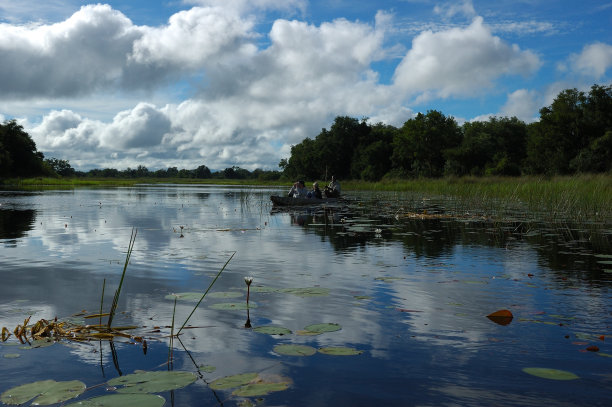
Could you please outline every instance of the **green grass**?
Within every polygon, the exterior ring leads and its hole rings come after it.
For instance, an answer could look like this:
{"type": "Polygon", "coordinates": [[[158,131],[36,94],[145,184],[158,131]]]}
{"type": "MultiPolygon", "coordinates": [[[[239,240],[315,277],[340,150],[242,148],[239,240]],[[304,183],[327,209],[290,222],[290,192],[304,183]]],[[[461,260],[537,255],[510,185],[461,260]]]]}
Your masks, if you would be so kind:
{"type": "Polygon", "coordinates": [[[464,206],[491,207],[497,210],[507,206],[521,206],[535,213],[545,212],[552,218],[570,215],[572,219],[586,220],[612,219],[612,175],[581,175],[580,176],[547,178],[537,177],[485,177],[481,178],[471,177],[435,179],[389,180],[375,183],[351,182],[343,183],[343,191],[355,190],[389,192],[415,192],[435,196],[444,196],[456,198],[462,202],[464,206]]]}

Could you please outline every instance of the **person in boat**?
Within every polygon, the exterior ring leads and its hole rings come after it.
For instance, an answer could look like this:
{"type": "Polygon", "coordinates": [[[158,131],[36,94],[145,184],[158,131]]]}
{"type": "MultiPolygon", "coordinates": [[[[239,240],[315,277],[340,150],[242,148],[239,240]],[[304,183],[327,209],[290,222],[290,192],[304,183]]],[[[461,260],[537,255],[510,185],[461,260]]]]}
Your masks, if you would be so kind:
{"type": "Polygon", "coordinates": [[[315,182],[314,181],[312,190],[308,192],[308,198],[311,198],[322,199],[322,193],[319,187],[319,186],[318,182],[315,182]]]}
{"type": "Polygon", "coordinates": [[[289,197],[298,198],[307,198],[308,191],[306,189],[304,181],[300,180],[296,182],[295,182],[290,190],[288,194],[289,197]]]}
{"type": "Polygon", "coordinates": [[[340,196],[341,190],[340,184],[334,176],[332,176],[331,179],[330,183],[325,188],[325,193],[326,197],[331,198],[336,198],[340,196]]]}

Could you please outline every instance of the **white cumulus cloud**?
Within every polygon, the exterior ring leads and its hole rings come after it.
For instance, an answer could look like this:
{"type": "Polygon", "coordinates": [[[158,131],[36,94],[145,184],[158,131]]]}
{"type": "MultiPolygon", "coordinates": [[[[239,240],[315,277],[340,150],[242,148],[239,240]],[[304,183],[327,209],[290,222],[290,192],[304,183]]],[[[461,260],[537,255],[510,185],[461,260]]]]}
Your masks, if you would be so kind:
{"type": "Polygon", "coordinates": [[[495,80],[504,75],[527,75],[538,69],[541,64],[538,56],[529,51],[523,51],[516,45],[508,44],[498,37],[492,35],[484,23],[482,17],[476,17],[468,28],[455,28],[438,32],[426,31],[417,36],[412,42],[412,46],[397,68],[394,77],[394,83],[408,94],[427,92],[442,97],[471,95],[480,89],[492,86],[495,80]]]}
{"type": "Polygon", "coordinates": [[[612,45],[600,42],[596,42],[585,46],[580,54],[574,54],[570,56],[570,64],[572,69],[577,73],[591,77],[595,79],[599,79],[604,76],[607,71],[612,67],[612,45]]]}

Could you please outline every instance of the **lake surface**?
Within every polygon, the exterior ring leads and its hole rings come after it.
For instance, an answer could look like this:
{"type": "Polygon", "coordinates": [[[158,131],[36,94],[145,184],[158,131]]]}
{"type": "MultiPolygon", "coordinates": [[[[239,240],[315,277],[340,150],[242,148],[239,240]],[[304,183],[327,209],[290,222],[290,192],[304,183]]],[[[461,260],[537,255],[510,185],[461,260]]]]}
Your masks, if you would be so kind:
{"type": "Polygon", "coordinates": [[[612,233],[610,224],[572,226],[568,223],[528,222],[518,214],[514,219],[493,219],[473,208],[447,217],[448,202],[418,196],[351,194],[359,202],[328,208],[273,210],[268,197],[286,190],[250,187],[147,185],[129,188],[23,191],[0,190],[0,326],[12,331],[26,320],[84,320],[83,315],[99,313],[104,289],[103,308],[107,312],[120,281],[133,228],[138,231],[123,285],[113,326],[136,326],[130,335],[144,338],[146,346],[133,338],[80,342],[63,339],[44,348],[20,343],[13,334],[0,347],[0,393],[37,380],[82,381],[89,388],[73,402],[116,392],[107,381],[139,371],[167,371],[173,316],[175,333],[194,309],[198,299],[189,301],[186,293],[204,293],[218,273],[222,272],[173,345],[172,371],[194,372],[197,381],[175,390],[159,392],[167,406],[283,406],[612,406],[612,233]],[[240,386],[218,389],[215,380],[244,373],[258,373],[256,381],[283,383],[284,388],[265,395],[247,396],[233,394],[240,386]],[[497,310],[510,310],[514,318],[497,320],[486,317],[497,310]],[[287,354],[280,345],[303,345],[300,356],[287,354]],[[282,335],[258,331],[269,326],[290,330],[282,335]],[[246,309],[246,276],[253,277],[246,309]]]}

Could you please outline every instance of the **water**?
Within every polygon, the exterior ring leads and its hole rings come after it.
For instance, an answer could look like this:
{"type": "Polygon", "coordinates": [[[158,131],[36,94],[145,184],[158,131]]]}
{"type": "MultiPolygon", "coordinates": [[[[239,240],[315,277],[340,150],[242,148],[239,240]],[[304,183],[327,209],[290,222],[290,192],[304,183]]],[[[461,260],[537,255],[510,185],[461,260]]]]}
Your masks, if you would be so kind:
{"type": "MultiPolygon", "coordinates": [[[[137,237],[123,286],[114,325],[137,325],[131,335],[144,337],[148,346],[131,339],[78,342],[63,340],[43,349],[21,344],[13,335],[0,346],[0,393],[19,385],[42,380],[82,380],[89,388],[78,400],[115,392],[106,381],[141,370],[168,370],[168,348],[174,305],[168,294],[204,292],[229,259],[226,267],[175,343],[172,370],[194,372],[199,379],[187,387],[159,393],[169,406],[212,405],[398,406],[542,406],[612,406],[612,273],[609,225],[596,225],[598,233],[568,226],[525,224],[522,220],[493,221],[473,217],[449,218],[438,215],[448,203],[409,198],[403,206],[382,201],[372,205],[372,196],[353,195],[368,204],[328,209],[273,210],[268,196],[285,192],[278,189],[166,185],[117,188],[38,191],[0,191],[0,325],[11,331],[30,315],[32,321],[98,313],[104,287],[104,311],[108,310],[120,280],[132,229],[137,229],[137,237]],[[233,389],[215,390],[209,384],[218,378],[253,371],[265,379],[292,382],[287,389],[256,397],[233,396],[233,389]],[[286,356],[273,350],[278,344],[300,344],[314,348],[347,347],[363,352],[357,355],[337,356],[318,352],[311,356],[286,356]],[[533,367],[572,372],[580,378],[568,382],[533,376],[522,369],[533,367]],[[341,330],[314,336],[298,334],[308,325],[322,323],[340,324],[341,330]],[[508,325],[497,324],[485,316],[500,309],[509,309],[515,316],[508,325]],[[293,331],[287,335],[267,335],[253,329],[268,325],[281,326],[293,331]],[[245,276],[253,276],[249,311],[243,308],[246,302],[245,276]],[[288,288],[310,288],[323,295],[305,296],[288,288]],[[238,310],[215,309],[220,303],[234,303],[238,310]],[[411,204],[420,215],[429,208],[428,216],[407,215],[411,204]]],[[[195,307],[195,302],[177,301],[175,332],[195,307]]]]}

